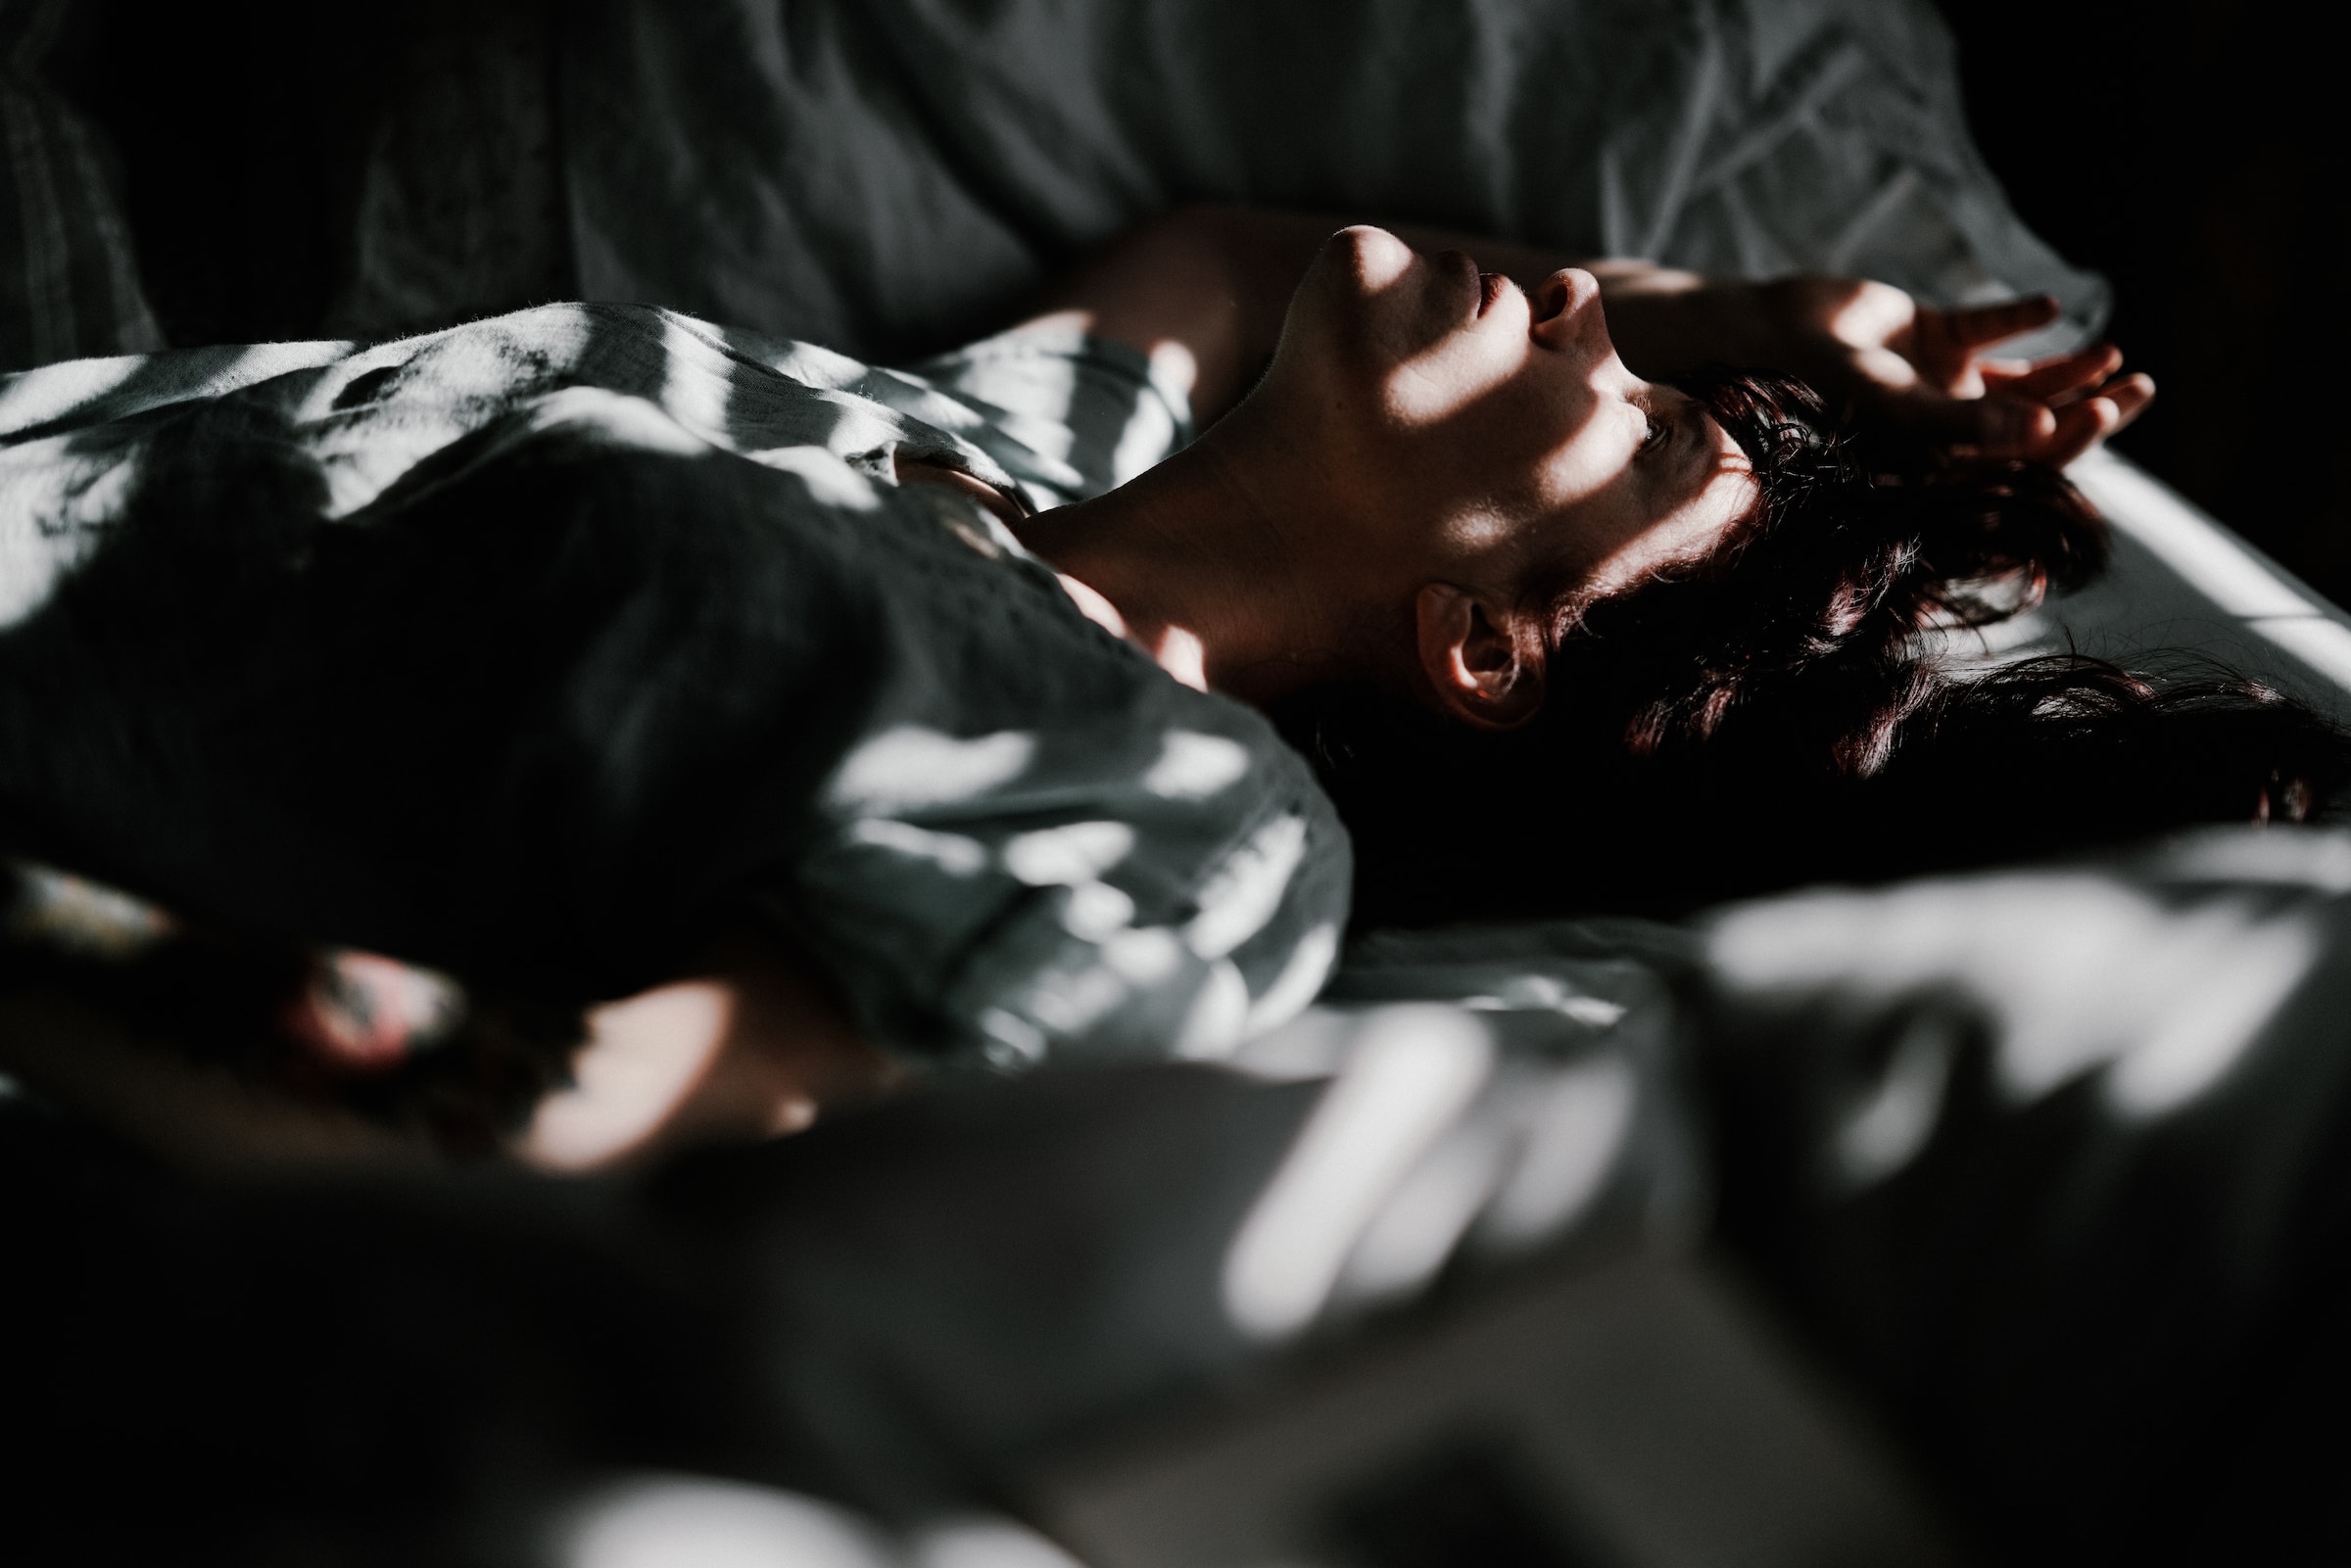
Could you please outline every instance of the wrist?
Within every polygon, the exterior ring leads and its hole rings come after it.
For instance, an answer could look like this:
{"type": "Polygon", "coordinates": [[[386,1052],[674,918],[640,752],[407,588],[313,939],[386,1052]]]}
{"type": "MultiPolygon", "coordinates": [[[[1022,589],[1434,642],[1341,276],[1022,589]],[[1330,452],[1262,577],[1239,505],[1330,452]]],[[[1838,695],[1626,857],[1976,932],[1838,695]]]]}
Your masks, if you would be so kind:
{"type": "Polygon", "coordinates": [[[1751,365],[1773,359],[1765,315],[1753,285],[1745,282],[1706,280],[1694,274],[1655,268],[1614,281],[1602,274],[1602,300],[1613,341],[1629,368],[1649,380],[1673,380],[1717,364],[1751,365]]]}

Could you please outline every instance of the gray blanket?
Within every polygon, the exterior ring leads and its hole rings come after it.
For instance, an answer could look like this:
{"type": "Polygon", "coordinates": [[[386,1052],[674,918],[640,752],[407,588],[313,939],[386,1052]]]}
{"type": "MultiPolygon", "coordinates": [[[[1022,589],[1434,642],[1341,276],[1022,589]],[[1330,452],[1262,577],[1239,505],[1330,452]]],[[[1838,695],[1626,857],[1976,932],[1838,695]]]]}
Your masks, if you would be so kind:
{"type": "Polygon", "coordinates": [[[2095,332],[2107,309],[2103,282],[2067,266],[2019,223],[1967,137],[1949,38],[1926,0],[1148,0],[1088,6],[1054,0],[595,0],[529,23],[493,6],[443,45],[382,120],[361,184],[354,261],[329,330],[378,336],[546,299],[566,257],[580,298],[653,303],[883,360],[945,347],[987,331],[1073,253],[1180,200],[1235,200],[1457,225],[1586,255],[1640,255],[1718,274],[1762,275],[1804,269],[1876,276],[1945,304],[2048,289],[2068,307],[2048,343],[2095,332]]]}

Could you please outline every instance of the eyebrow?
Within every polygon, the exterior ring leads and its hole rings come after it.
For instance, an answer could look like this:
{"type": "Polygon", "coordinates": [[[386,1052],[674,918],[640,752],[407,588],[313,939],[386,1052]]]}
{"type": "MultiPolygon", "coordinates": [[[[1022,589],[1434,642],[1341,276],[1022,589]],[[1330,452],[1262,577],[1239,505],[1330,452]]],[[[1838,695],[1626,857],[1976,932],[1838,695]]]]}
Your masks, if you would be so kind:
{"type": "Polygon", "coordinates": [[[1670,431],[1667,442],[1668,461],[1666,478],[1672,508],[1677,510],[1699,499],[1719,467],[1720,453],[1714,443],[1703,439],[1711,420],[1701,402],[1684,394],[1675,398],[1668,416],[1670,431]]]}
{"type": "MultiPolygon", "coordinates": [[[[1700,502],[1727,471],[1732,453],[1707,436],[1722,429],[1703,402],[1685,394],[1675,402],[1671,415],[1672,429],[1667,441],[1670,460],[1660,486],[1665,505],[1660,515],[1682,512],[1700,502]]],[[[1729,520],[1734,530],[1746,514],[1746,508],[1729,520]]]]}

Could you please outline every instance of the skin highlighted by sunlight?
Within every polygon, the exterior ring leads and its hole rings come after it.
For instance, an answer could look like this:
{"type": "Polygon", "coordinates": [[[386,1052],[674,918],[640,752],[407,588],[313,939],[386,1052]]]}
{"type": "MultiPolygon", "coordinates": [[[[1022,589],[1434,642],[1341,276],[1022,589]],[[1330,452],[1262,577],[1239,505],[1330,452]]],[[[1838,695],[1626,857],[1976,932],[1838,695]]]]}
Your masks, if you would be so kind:
{"type": "Polygon", "coordinates": [[[1115,610],[1118,626],[1179,679],[1262,704],[1324,681],[1367,680],[1416,693],[1477,726],[1525,723],[1540,707],[1547,638],[1560,600],[1705,557],[1752,506],[1756,493],[1735,442],[1686,394],[1636,377],[1616,355],[1591,273],[1563,267],[1529,293],[1457,250],[1424,257],[1387,230],[1356,225],[1324,239],[1288,304],[1269,367],[1246,396],[1195,443],[1117,491],[1017,522],[1023,543],[1115,610]],[[1465,641],[1431,641],[1430,608],[1465,641]]]}
{"type": "Polygon", "coordinates": [[[1749,459],[1727,433],[1709,418],[1703,420],[1704,430],[1714,438],[1712,451],[1697,458],[1702,476],[1694,499],[1591,567],[1584,590],[1589,596],[1604,597],[1632,589],[1644,580],[1667,571],[1702,566],[1722,544],[1725,534],[1756,504],[1760,493],[1749,459]]]}
{"type": "MultiPolygon", "coordinates": [[[[1381,400],[1385,413],[1402,425],[1436,425],[1473,409],[1478,398],[1525,371],[1540,350],[1528,339],[1503,340],[1465,376],[1460,347],[1449,334],[1398,361],[1381,383],[1381,400]]],[[[1481,303],[1477,313],[1480,318],[1490,309],[1511,310],[1507,297],[1515,295],[1522,312],[1524,297],[1511,282],[1489,273],[1478,273],[1473,280],[1481,303]]],[[[1561,430],[1562,446],[1572,441],[1575,430],[1561,430]]]]}
{"type": "Polygon", "coordinates": [[[544,1099],[513,1150],[519,1160],[546,1171],[570,1173],[645,1164],[688,1145],[706,1142],[758,1141],[803,1130],[825,1107],[868,1099],[899,1085],[905,1075],[898,1064],[866,1041],[836,998],[801,966],[764,944],[747,941],[719,955],[704,974],[599,1007],[588,1016],[589,1038],[573,1064],[574,1084],[544,1099]]]}
{"type": "MultiPolygon", "coordinates": [[[[1495,504],[1466,507],[1450,521],[1456,544],[1469,550],[1505,544],[1523,516],[1513,516],[1510,501],[1547,513],[1537,523],[1554,535],[1586,534],[1584,569],[1626,583],[1639,574],[1630,554],[1660,565],[1703,553],[1713,535],[1753,502],[1752,485],[1733,484],[1720,496],[1710,494],[1723,474],[1745,474],[1748,465],[1735,443],[1680,392],[1643,382],[1626,368],[1609,339],[1597,279],[1580,269],[1561,269],[1531,295],[1457,252],[1426,260],[1404,253],[1442,312],[1450,303],[1462,317],[1426,348],[1402,358],[1384,379],[1382,400],[1400,425],[1432,427],[1430,433],[1467,451],[1496,443],[1481,427],[1502,422],[1530,436],[1495,465],[1495,504]],[[1623,488],[1638,488],[1642,517],[1571,516],[1596,501],[1600,512],[1624,511],[1623,488]],[[1511,494],[1514,474],[1524,495],[1511,494]]],[[[1401,273],[1379,292],[1405,287],[1401,273]]]]}
{"type": "Polygon", "coordinates": [[[1084,309],[1068,309],[1045,313],[1024,321],[1019,328],[1020,332],[1052,335],[1094,332],[1097,327],[1097,311],[1084,309]]]}
{"type": "Polygon", "coordinates": [[[1065,593],[1082,615],[1114,636],[1141,647],[1174,680],[1196,690],[1208,691],[1204,645],[1198,635],[1181,626],[1161,625],[1148,638],[1138,635],[1107,597],[1082,581],[1065,573],[1054,574],[1065,593]]]}
{"type": "Polygon", "coordinates": [[[1201,370],[1199,360],[1190,348],[1179,340],[1164,339],[1152,344],[1147,356],[1153,374],[1188,398],[1199,385],[1201,370]]]}
{"type": "Polygon", "coordinates": [[[1159,666],[1180,684],[1201,691],[1209,690],[1205,667],[1206,647],[1198,635],[1183,627],[1171,625],[1163,628],[1156,646],[1149,649],[1159,666]]]}
{"type": "MultiPolygon", "coordinates": [[[[734,997],[716,981],[703,980],[668,985],[599,1009],[590,1016],[590,1037],[573,1064],[573,1084],[542,1101],[516,1149],[521,1160],[544,1170],[568,1173],[606,1167],[648,1149],[712,1072],[733,1024],[734,997]]],[[[779,1131],[795,1130],[814,1119],[814,1103],[798,1098],[778,1109],[779,1131]]]]}

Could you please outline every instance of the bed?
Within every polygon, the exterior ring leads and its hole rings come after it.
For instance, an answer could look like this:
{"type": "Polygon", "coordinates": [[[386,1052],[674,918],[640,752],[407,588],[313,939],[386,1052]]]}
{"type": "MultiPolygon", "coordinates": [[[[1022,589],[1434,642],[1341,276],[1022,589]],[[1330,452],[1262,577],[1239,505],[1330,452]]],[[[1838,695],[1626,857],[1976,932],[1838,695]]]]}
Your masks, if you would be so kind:
{"type": "MultiPolygon", "coordinates": [[[[366,1539],[397,1480],[408,1522],[378,1537],[383,1560],[552,1560],[583,1568],[708,1560],[876,1565],[1427,1563],[2275,1560],[2345,1535],[2327,1468],[2340,1463],[2341,1176],[2351,835],[2247,830],[2087,864],[1764,899],[1675,927],[1631,922],[1370,935],[1322,1005],[1223,1070],[1167,1066],[942,1093],[773,1149],[698,1161],[648,1197],[515,1181],[281,1194],[168,1190],[18,1096],[1,1100],[25,1257],[90,1288],[17,1297],[19,1342],[59,1346],[27,1402],[61,1424],[44,1549],[71,1555],[74,1456],[107,1453],[76,1378],[162,1414],[120,1452],[182,1463],[225,1542],[366,1539]],[[124,1307],[171,1278],[199,1280],[168,1333],[124,1307]],[[192,1372],[221,1343],[252,1359],[245,1385],[192,1372]],[[187,1439],[225,1401],[232,1457],[187,1439]],[[145,1237],[128,1263],[92,1254],[87,1233],[145,1237]]],[[[1076,249],[1176,198],[1336,203],[1728,272],[1849,269],[1953,304],[2045,288],[2066,305],[2048,349],[2096,332],[2105,293],[2019,225],[1966,140],[1945,38],[1923,4],[1838,0],[1457,6],[760,4],[606,1],[441,22],[351,167],[350,227],[317,332],[375,337],[565,293],[657,303],[874,355],[950,343],[1076,249]],[[1550,172],[1559,146],[1594,150],[1572,180],[1550,172]],[[461,142],[464,178],[425,175],[461,142]]],[[[1955,659],[2182,650],[2253,675],[2351,723],[2351,619],[2125,458],[2101,453],[2074,470],[2118,536],[2103,582],[1948,650],[1955,659]]],[[[10,176],[34,233],[0,268],[18,363],[157,348],[122,214],[71,105],[35,70],[64,7],[11,8],[10,176]]],[[[37,429],[83,367],[0,381],[0,441],[37,429]]]]}

